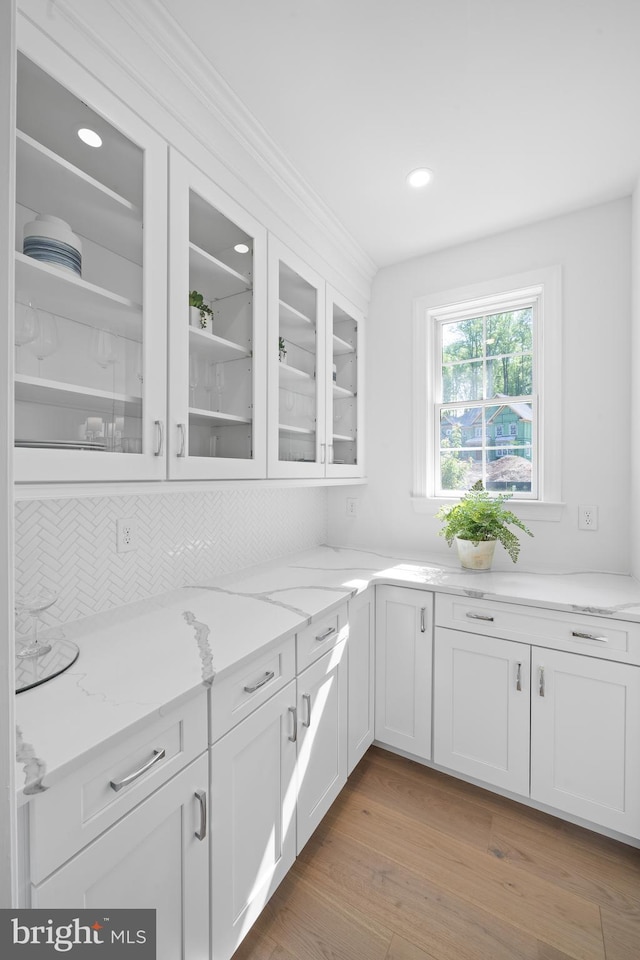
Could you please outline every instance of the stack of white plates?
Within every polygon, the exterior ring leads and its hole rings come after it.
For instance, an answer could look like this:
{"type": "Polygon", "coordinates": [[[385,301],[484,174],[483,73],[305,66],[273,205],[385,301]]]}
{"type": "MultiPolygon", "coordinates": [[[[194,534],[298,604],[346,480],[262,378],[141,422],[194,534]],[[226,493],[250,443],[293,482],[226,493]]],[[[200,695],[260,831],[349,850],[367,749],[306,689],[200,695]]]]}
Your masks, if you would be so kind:
{"type": "Polygon", "coordinates": [[[25,225],[24,230],[23,253],[37,260],[47,262],[62,269],[70,271],[81,277],[82,270],[82,246],[80,238],[75,235],[68,224],[60,218],[48,215],[38,215],[35,220],[25,225]]]}

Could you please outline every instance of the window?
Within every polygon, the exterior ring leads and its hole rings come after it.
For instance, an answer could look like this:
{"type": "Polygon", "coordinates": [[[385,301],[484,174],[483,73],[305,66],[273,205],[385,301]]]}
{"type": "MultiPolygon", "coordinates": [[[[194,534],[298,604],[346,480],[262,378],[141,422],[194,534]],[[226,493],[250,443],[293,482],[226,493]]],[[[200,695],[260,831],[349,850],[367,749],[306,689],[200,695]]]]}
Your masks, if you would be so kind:
{"type": "Polygon", "coordinates": [[[514,498],[539,503],[557,503],[560,498],[560,287],[559,267],[414,300],[415,448],[415,473],[414,502],[431,498],[456,498],[480,478],[488,490],[512,492],[514,498]]]}

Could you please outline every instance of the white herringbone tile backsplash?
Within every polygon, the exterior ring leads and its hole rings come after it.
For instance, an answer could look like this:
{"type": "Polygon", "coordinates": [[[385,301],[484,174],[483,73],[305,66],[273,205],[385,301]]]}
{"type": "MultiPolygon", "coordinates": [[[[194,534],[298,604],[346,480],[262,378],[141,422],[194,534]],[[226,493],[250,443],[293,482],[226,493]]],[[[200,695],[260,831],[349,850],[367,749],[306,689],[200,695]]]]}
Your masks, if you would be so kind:
{"type": "Polygon", "coordinates": [[[43,615],[47,623],[69,621],[192,583],[327,542],[327,492],[322,488],[271,488],[260,490],[238,488],[213,491],[51,500],[18,501],[16,505],[16,590],[22,593],[43,585],[60,593],[50,616],[43,615]],[[116,518],[136,520],[138,547],[133,553],[116,552],[116,518]]]}

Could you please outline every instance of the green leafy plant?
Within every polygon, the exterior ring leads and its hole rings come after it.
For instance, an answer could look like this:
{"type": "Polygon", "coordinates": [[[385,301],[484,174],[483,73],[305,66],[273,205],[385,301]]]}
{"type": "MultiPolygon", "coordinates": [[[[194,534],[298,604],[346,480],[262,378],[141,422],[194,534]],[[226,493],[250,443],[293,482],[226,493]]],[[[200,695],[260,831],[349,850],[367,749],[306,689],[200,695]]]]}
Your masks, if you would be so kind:
{"type": "Polygon", "coordinates": [[[456,505],[441,507],[435,516],[444,522],[444,526],[440,533],[451,546],[456,538],[470,541],[477,545],[481,541],[497,540],[501,543],[514,563],[518,560],[520,549],[520,543],[517,536],[508,526],[515,526],[530,536],[534,535],[515,514],[504,507],[504,502],[511,498],[512,494],[499,494],[492,497],[484,488],[480,479],[465,494],[456,505]]]}
{"type": "Polygon", "coordinates": [[[189,292],[189,306],[197,308],[200,314],[200,324],[202,329],[206,329],[207,316],[211,317],[211,322],[213,322],[214,312],[210,306],[205,302],[202,294],[195,290],[189,292]]]}
{"type": "Polygon", "coordinates": [[[279,355],[281,360],[285,355],[286,357],[287,351],[285,345],[284,337],[279,337],[279,355]]]}

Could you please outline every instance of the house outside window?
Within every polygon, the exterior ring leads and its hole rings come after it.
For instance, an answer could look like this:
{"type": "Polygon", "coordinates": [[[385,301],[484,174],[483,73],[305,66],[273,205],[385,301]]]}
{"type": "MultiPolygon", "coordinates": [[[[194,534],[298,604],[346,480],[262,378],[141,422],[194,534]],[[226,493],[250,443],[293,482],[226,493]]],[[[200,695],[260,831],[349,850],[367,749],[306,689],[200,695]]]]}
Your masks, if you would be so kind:
{"type": "Polygon", "coordinates": [[[488,491],[510,491],[515,499],[560,505],[560,382],[561,378],[560,281],[559,267],[414,300],[414,375],[415,379],[414,500],[456,498],[480,478],[488,491]]]}

